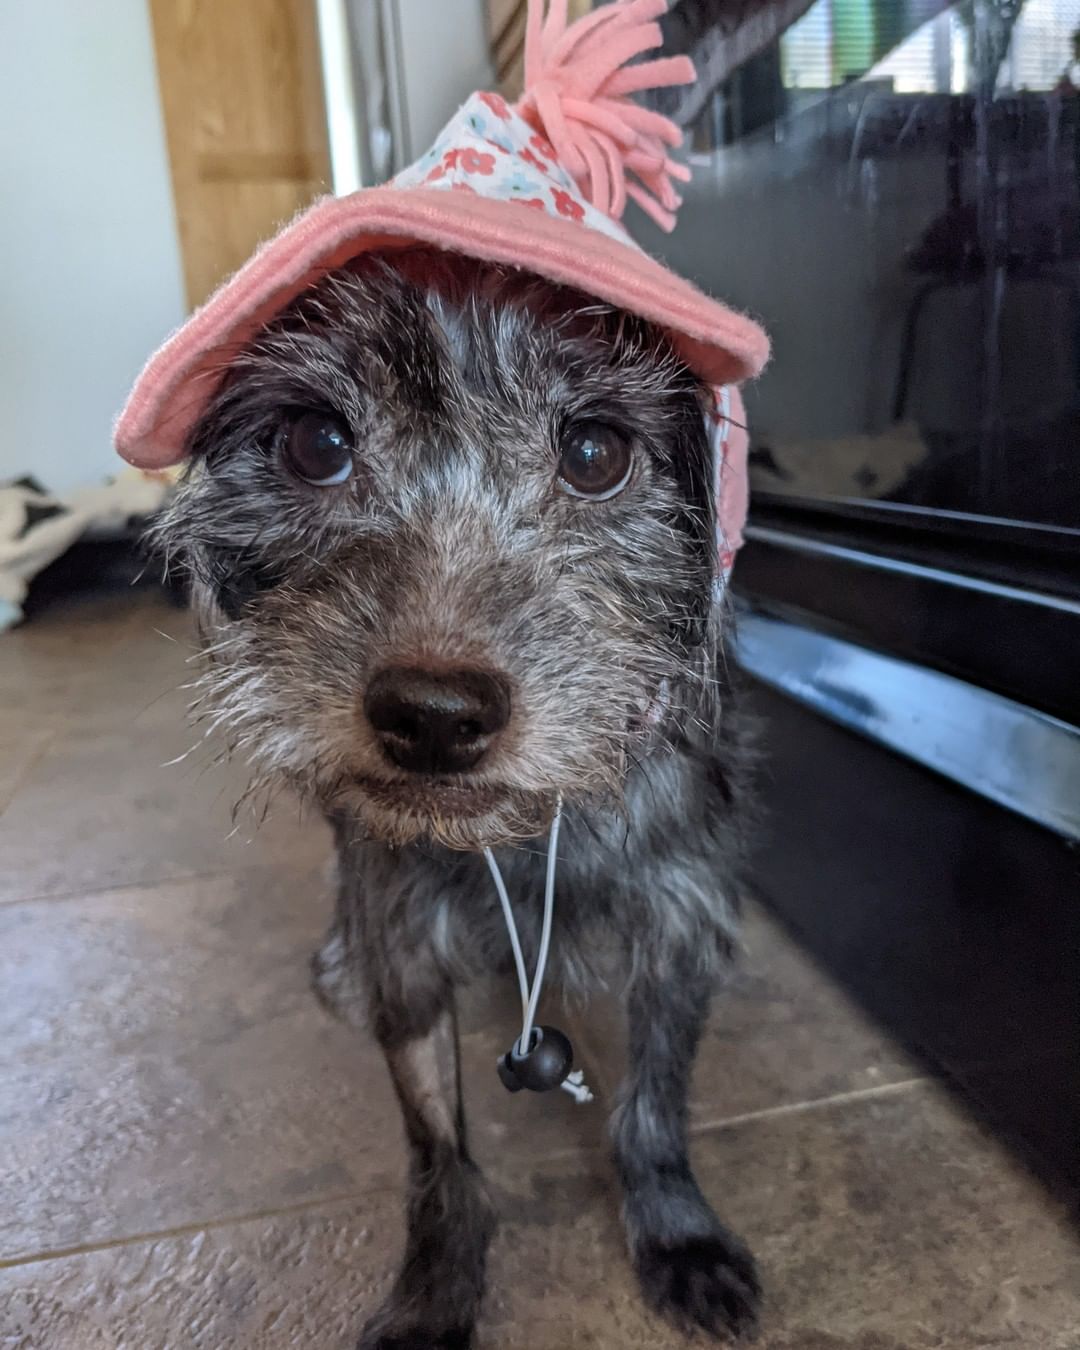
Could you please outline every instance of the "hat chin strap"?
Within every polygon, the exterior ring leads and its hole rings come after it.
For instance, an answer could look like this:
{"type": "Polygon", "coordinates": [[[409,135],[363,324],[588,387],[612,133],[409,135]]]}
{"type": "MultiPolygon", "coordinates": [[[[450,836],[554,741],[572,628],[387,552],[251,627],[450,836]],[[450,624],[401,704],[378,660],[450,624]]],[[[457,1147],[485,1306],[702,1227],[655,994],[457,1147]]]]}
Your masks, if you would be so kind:
{"type": "Polygon", "coordinates": [[[571,1094],[580,1105],[592,1101],[593,1095],[586,1085],[581,1070],[572,1071],[572,1047],[564,1034],[552,1027],[538,1027],[535,1022],[551,943],[558,842],[563,802],[559,797],[549,836],[541,938],[533,978],[530,985],[514,914],[501,871],[491,849],[483,850],[501,905],[514,957],[522,1003],[522,1030],[514,1045],[499,1062],[500,1077],[510,1091],[525,1089],[544,1091],[557,1086],[571,1094]]]}

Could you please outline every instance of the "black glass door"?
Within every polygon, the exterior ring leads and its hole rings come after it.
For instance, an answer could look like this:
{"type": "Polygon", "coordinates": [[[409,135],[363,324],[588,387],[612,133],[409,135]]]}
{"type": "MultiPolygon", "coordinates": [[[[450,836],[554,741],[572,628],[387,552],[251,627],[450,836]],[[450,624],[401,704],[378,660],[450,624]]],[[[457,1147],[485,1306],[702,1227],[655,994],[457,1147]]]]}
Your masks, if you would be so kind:
{"type": "Polygon", "coordinates": [[[752,442],[753,532],[735,578],[754,601],[807,615],[862,640],[949,671],[1073,720],[1080,720],[1075,677],[1080,602],[1080,0],[974,0],[948,7],[935,0],[821,0],[773,5],[682,0],[668,18],[670,42],[691,49],[708,82],[707,96],[670,95],[689,132],[696,176],[673,237],[649,233],[647,243],[712,291],[760,317],[774,338],[774,362],[747,396],[752,442]],[[827,543],[832,550],[793,566],[777,541],[789,533],[827,543]],[[903,565],[889,576],[870,576],[856,564],[862,552],[903,565]]]}

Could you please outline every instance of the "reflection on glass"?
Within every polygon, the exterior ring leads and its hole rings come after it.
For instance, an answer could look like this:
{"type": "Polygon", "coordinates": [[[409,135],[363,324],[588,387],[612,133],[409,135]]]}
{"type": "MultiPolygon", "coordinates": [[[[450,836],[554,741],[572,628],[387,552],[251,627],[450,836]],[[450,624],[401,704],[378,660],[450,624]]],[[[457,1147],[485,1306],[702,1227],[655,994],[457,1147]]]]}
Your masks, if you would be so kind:
{"type": "MultiPolygon", "coordinates": [[[[973,0],[949,7],[936,0],[819,0],[807,8],[787,1],[784,31],[727,74],[690,125],[697,180],[673,239],[648,241],[711,288],[763,317],[775,340],[775,361],[751,396],[755,488],[791,496],[862,498],[1080,528],[1080,211],[1077,204],[1080,175],[1080,0],[973,0]]],[[[711,5],[718,31],[728,7],[711,5]]],[[[710,0],[682,0],[704,14],[710,0]]]]}

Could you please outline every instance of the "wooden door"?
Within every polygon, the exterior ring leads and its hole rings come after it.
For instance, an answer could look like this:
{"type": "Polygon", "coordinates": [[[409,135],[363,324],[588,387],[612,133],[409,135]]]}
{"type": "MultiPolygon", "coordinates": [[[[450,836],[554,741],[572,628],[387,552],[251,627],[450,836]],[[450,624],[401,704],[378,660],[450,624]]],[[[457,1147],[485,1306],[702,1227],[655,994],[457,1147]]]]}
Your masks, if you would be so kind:
{"type": "Polygon", "coordinates": [[[315,0],[150,0],[159,78],[188,300],[194,307],[250,256],[257,245],[331,184],[315,0]]]}

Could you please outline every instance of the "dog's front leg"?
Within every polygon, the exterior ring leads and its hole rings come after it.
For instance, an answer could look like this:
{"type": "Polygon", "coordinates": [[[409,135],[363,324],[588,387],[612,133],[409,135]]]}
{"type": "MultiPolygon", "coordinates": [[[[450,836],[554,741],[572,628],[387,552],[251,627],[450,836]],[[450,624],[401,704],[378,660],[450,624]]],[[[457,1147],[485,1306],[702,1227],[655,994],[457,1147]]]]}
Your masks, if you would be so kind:
{"type": "Polygon", "coordinates": [[[452,988],[428,939],[428,922],[410,923],[408,907],[401,903],[401,862],[393,854],[352,846],[350,821],[334,821],[339,839],[339,887],[334,925],[313,961],[314,991],[330,1013],[363,1031],[373,1030],[384,1053],[402,1111],[409,1152],[405,1253],[388,1298],[362,1332],[359,1350],[467,1350],[484,1289],[487,1250],[496,1224],[483,1179],[468,1152],[459,1083],[457,1032],[452,988]]]}
{"type": "Polygon", "coordinates": [[[629,992],[629,1071],[612,1124],[616,1161],[624,1191],[624,1219],[631,1254],[645,1300],[688,1332],[700,1328],[713,1335],[751,1335],[755,1329],[760,1290],[752,1256],[741,1241],[721,1223],[702,1194],[690,1168],[687,1145],[687,1099],[692,1063],[710,998],[710,981],[700,968],[699,954],[688,951],[673,956],[657,945],[642,941],[633,961],[635,973],[629,992]]]}
{"type": "Polygon", "coordinates": [[[376,995],[374,1012],[376,1033],[384,1050],[403,1115],[410,1154],[405,1255],[387,1301],[363,1331],[359,1350],[467,1350],[483,1294],[487,1251],[494,1228],[494,1216],[482,1177],[467,1150],[458,1081],[456,1024],[450,1006],[443,1006],[423,1030],[376,995]]]}

